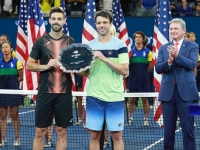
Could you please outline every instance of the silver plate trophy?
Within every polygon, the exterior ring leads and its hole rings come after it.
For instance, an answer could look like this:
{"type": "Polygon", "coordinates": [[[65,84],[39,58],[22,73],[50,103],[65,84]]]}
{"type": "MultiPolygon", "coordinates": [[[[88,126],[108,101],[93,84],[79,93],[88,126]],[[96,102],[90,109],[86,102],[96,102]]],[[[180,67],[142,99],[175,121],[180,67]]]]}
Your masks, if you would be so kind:
{"type": "Polygon", "coordinates": [[[75,73],[79,73],[88,69],[89,69],[94,61],[94,56],[93,51],[87,44],[75,43],[74,43],[62,49],[58,57],[58,60],[60,65],[61,71],[62,69],[64,73],[65,72],[70,73],[70,72],[75,73]]]}

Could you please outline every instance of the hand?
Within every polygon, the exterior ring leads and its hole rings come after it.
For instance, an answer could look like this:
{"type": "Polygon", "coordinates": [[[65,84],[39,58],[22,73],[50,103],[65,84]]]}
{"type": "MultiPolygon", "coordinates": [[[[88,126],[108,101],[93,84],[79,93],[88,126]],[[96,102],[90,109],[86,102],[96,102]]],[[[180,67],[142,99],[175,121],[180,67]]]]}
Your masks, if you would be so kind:
{"type": "Polygon", "coordinates": [[[94,54],[95,58],[99,58],[101,60],[105,62],[105,61],[107,58],[99,51],[94,51],[94,54]]]}
{"type": "Polygon", "coordinates": [[[168,51],[170,55],[174,58],[175,58],[179,55],[178,54],[176,47],[173,45],[169,45],[167,48],[168,51]]]}
{"type": "Polygon", "coordinates": [[[59,67],[59,65],[58,60],[54,59],[50,59],[47,65],[48,69],[54,67],[55,68],[59,67]]]}
{"type": "Polygon", "coordinates": [[[173,58],[169,52],[169,55],[168,64],[172,64],[172,63],[174,59],[174,56],[173,58]]]}

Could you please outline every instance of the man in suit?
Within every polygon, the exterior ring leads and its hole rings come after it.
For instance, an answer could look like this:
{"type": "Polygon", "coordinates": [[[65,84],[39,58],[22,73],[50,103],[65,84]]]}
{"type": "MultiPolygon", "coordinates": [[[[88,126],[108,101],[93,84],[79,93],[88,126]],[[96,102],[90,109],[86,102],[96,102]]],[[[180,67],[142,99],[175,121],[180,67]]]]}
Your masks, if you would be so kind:
{"type": "Polygon", "coordinates": [[[172,41],[166,44],[161,46],[158,53],[158,57],[157,62],[155,68],[157,73],[162,75],[161,85],[159,94],[158,99],[162,103],[162,107],[164,124],[164,150],[174,150],[175,132],[176,127],[177,115],[180,117],[180,123],[182,130],[183,140],[183,144],[184,150],[195,150],[195,143],[194,128],[193,123],[194,125],[194,120],[193,116],[188,116],[188,106],[195,102],[199,99],[194,73],[194,69],[197,63],[198,59],[198,45],[184,39],[184,35],[186,31],[186,27],[185,22],[181,19],[175,18],[170,22],[169,33],[172,41]]]}

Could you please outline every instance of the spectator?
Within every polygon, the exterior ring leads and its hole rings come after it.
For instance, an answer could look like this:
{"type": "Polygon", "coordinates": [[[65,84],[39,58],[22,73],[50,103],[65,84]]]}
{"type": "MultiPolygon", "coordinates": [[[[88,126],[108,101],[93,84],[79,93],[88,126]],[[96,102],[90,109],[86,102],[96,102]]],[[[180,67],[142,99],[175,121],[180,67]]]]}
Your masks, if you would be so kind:
{"type": "Polygon", "coordinates": [[[53,0],[40,0],[41,11],[42,11],[44,17],[47,17],[49,13],[52,6],[53,0]]]}
{"type": "MultiPolygon", "coordinates": [[[[198,60],[197,66],[197,70],[196,83],[198,91],[199,93],[200,91],[200,63],[198,60]]],[[[189,32],[189,41],[194,42],[196,42],[196,34],[193,32],[189,32]]],[[[199,54],[200,52],[200,47],[199,49],[199,54]]]]}
{"type": "Polygon", "coordinates": [[[193,32],[189,32],[189,41],[194,42],[196,42],[196,34],[193,32]]]}
{"type": "Polygon", "coordinates": [[[52,136],[53,138],[53,133],[54,129],[55,119],[53,115],[52,125],[47,128],[47,132],[45,136],[46,136],[46,141],[44,145],[44,148],[51,148],[53,145],[53,140],[52,136]]]}
{"type": "Polygon", "coordinates": [[[171,12],[172,16],[180,16],[179,13],[178,9],[175,3],[174,2],[170,2],[170,4],[171,12]]]}
{"type": "MultiPolygon", "coordinates": [[[[3,59],[0,60],[0,64],[1,68],[0,69],[0,79],[1,77],[0,84],[0,89],[18,89],[19,91],[19,84],[23,79],[23,68],[22,64],[17,58],[13,58],[11,54],[12,50],[12,46],[10,42],[8,41],[7,41],[2,43],[2,45],[3,59]]],[[[19,110],[19,107],[22,97],[19,95],[0,94],[0,114],[1,122],[0,126],[1,130],[1,135],[2,141],[0,144],[1,147],[4,147],[7,142],[6,139],[6,125],[7,111],[7,107],[11,106],[10,107],[10,115],[13,121],[14,130],[15,134],[15,139],[13,145],[16,146],[21,146],[19,136],[20,126],[19,113],[18,115],[19,110]]]]}
{"type": "MultiPolygon", "coordinates": [[[[9,39],[7,35],[6,34],[2,34],[0,37],[0,59],[4,58],[3,57],[3,53],[1,49],[2,43],[5,42],[9,41],[9,39]]],[[[8,107],[7,110],[7,124],[13,123],[12,122],[12,120],[10,116],[10,107],[8,107]]],[[[17,57],[16,56],[16,54],[14,50],[13,49],[11,53],[13,58],[17,57]]]]}
{"type": "MultiPolygon", "coordinates": [[[[150,92],[155,92],[155,88],[153,82],[154,74],[154,70],[152,65],[151,70],[149,70],[148,75],[149,73],[149,78],[150,92]]],[[[144,46],[145,44],[146,48],[149,48],[147,49],[151,50],[152,53],[152,44],[150,44],[148,43],[148,39],[149,38],[145,37],[144,46]]],[[[152,97],[148,97],[149,105],[150,105],[150,109],[153,109],[154,102],[154,98],[152,97]]]]}
{"type": "MultiPolygon", "coordinates": [[[[82,102],[83,102],[82,99],[83,97],[82,96],[78,96],[77,98],[78,102],[78,120],[77,124],[82,125],[83,125],[83,121],[84,115],[83,116],[84,108],[82,102]]],[[[79,92],[83,92],[83,77],[78,75],[77,78],[77,87],[79,92]]]]}
{"type": "Polygon", "coordinates": [[[195,3],[196,7],[199,3],[200,5],[200,0],[196,0],[195,3]]]}
{"type": "MultiPolygon", "coordinates": [[[[4,58],[3,57],[3,54],[1,48],[2,43],[8,41],[9,41],[9,37],[5,34],[2,34],[0,37],[0,59],[4,58]]],[[[10,53],[12,53],[12,57],[16,57],[16,52],[14,50],[10,53]]]]}
{"type": "Polygon", "coordinates": [[[187,0],[182,0],[181,3],[181,4],[178,9],[179,12],[181,16],[192,16],[193,12],[192,8],[189,6],[188,5],[187,0]]]}
{"type": "Polygon", "coordinates": [[[1,17],[7,17],[18,16],[19,11],[20,7],[19,8],[20,4],[20,0],[0,0],[1,13],[1,17]]]}
{"type": "MultiPolygon", "coordinates": [[[[152,70],[152,64],[151,66],[152,56],[152,52],[147,48],[146,47],[147,42],[146,41],[146,37],[144,33],[140,31],[138,31],[133,34],[133,38],[135,42],[136,43],[134,48],[132,50],[132,55],[130,59],[129,74],[128,80],[127,82],[127,86],[129,90],[129,92],[150,92],[149,75],[149,73],[148,72],[152,70]]],[[[149,105],[148,98],[144,97],[142,97],[143,106],[144,116],[144,126],[149,126],[148,118],[150,106],[149,105]]],[[[131,97],[130,99],[129,114],[129,122],[130,126],[133,120],[133,114],[135,107],[135,103],[136,99],[135,97],[131,97]]]]}
{"type": "Polygon", "coordinates": [[[135,15],[140,16],[155,16],[156,12],[156,8],[157,0],[143,0],[139,1],[141,3],[138,3],[137,12],[137,14],[135,15]]]}
{"type": "Polygon", "coordinates": [[[185,32],[184,37],[184,39],[189,40],[189,33],[187,32],[185,32]]]}
{"type": "Polygon", "coordinates": [[[193,16],[200,16],[200,3],[196,3],[198,4],[195,6],[195,13],[194,11],[193,16]]]}
{"type": "Polygon", "coordinates": [[[84,0],[66,0],[66,4],[67,4],[69,8],[70,6],[70,10],[74,12],[74,11],[77,12],[79,11],[80,12],[83,14],[85,11],[85,7],[84,7],[86,3],[86,1],[84,0]]]}

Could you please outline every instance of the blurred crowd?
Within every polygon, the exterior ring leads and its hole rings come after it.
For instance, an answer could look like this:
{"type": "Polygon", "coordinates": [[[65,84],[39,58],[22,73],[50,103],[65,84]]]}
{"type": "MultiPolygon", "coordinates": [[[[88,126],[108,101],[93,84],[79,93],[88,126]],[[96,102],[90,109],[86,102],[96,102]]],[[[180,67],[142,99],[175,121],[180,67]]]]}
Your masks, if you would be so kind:
{"type": "MultiPolygon", "coordinates": [[[[155,16],[156,10],[156,5],[158,1],[159,0],[120,0],[122,9],[126,17],[130,17],[151,16],[155,16]]],[[[200,16],[200,0],[170,0],[170,7],[172,12],[172,16],[200,16]]],[[[67,16],[78,17],[83,17],[85,13],[87,2],[87,0],[65,0],[66,14],[67,16]]],[[[18,17],[20,8],[20,0],[0,0],[0,16],[3,17],[18,17]]],[[[53,6],[60,6],[60,0],[39,0],[40,2],[42,12],[44,17],[48,17],[48,13],[53,6]]],[[[99,10],[103,9],[103,5],[105,7],[104,3],[109,3],[109,0],[94,0],[96,4],[96,9],[99,10]]]]}

